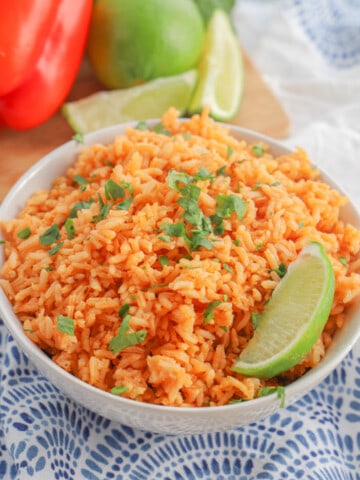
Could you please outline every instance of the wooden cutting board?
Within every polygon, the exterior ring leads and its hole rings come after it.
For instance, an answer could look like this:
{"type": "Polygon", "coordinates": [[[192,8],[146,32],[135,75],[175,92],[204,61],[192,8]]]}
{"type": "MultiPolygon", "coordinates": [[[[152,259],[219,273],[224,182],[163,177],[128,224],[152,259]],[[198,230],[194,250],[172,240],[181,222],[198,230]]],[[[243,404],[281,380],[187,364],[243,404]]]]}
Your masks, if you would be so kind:
{"type": "MultiPolygon", "coordinates": [[[[59,111],[49,120],[37,128],[23,132],[19,132],[8,129],[0,129],[0,202],[9,189],[18,178],[34,163],[54,148],[71,139],[73,132],[59,111]]],[[[247,56],[245,54],[245,76],[244,95],[239,113],[231,123],[257,131],[275,138],[285,138],[288,134],[290,125],[288,117],[282,106],[266,84],[247,56]]],[[[77,79],[69,96],[69,100],[79,99],[101,89],[100,85],[96,80],[88,64],[84,62],[79,72],[77,79]]]]}

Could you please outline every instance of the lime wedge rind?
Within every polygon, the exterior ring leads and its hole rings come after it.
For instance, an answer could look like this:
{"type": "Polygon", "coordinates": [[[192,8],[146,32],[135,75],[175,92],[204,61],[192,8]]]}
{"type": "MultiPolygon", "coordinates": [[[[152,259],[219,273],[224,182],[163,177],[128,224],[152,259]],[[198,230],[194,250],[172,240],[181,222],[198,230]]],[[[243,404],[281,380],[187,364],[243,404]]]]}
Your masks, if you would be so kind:
{"type": "Polygon", "coordinates": [[[192,114],[201,112],[205,106],[210,108],[210,112],[213,117],[218,120],[223,121],[229,120],[235,116],[239,109],[243,94],[244,84],[244,68],[242,52],[236,36],[233,31],[229,18],[222,10],[215,10],[211,18],[205,35],[204,50],[198,67],[199,75],[199,80],[192,99],[188,109],[188,113],[192,114]]]}
{"type": "Polygon", "coordinates": [[[335,286],[335,278],[331,263],[322,245],[316,242],[310,242],[302,251],[296,260],[289,266],[287,274],[274,291],[270,301],[265,308],[259,324],[247,346],[240,355],[233,368],[235,372],[248,376],[254,376],[260,378],[270,378],[288,370],[299,363],[311,349],[319,337],[328,319],[333,301],[335,286]],[[317,276],[316,281],[312,282],[313,275],[317,276]]]}
{"type": "Polygon", "coordinates": [[[159,118],[171,107],[175,107],[181,114],[185,113],[193,93],[198,77],[197,71],[193,69],[178,75],[159,78],[137,86],[124,89],[101,91],[79,100],[65,103],[61,109],[68,122],[75,131],[81,133],[86,133],[119,123],[136,120],[145,120],[149,118],[159,118]]]}

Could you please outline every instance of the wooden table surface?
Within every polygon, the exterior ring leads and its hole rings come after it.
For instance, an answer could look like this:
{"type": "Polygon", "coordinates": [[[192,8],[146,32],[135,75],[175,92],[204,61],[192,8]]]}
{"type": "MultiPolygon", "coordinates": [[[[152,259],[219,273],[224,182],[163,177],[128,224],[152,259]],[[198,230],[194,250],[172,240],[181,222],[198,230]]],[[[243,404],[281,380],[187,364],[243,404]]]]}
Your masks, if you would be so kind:
{"type": "MultiPolygon", "coordinates": [[[[34,163],[54,148],[71,139],[73,132],[59,110],[51,119],[38,127],[24,132],[15,131],[5,128],[0,131],[0,202],[7,192],[16,180],[34,163]]],[[[233,119],[231,123],[257,131],[275,138],[283,138],[287,136],[289,131],[289,119],[281,104],[268,87],[257,70],[245,54],[245,80],[243,100],[237,117],[233,119]]],[[[101,89],[101,87],[95,78],[86,60],[82,66],[68,99],[72,100],[84,97],[101,89]]]]}

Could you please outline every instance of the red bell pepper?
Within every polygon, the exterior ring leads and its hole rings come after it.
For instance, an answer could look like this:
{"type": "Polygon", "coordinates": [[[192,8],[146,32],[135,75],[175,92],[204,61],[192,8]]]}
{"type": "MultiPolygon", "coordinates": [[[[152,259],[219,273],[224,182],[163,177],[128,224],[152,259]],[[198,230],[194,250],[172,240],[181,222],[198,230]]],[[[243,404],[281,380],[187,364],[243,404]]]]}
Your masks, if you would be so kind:
{"type": "Polygon", "coordinates": [[[0,121],[13,129],[24,130],[37,126],[51,117],[62,104],[74,83],[84,53],[92,10],[93,0],[13,0],[0,3],[0,121]]]}

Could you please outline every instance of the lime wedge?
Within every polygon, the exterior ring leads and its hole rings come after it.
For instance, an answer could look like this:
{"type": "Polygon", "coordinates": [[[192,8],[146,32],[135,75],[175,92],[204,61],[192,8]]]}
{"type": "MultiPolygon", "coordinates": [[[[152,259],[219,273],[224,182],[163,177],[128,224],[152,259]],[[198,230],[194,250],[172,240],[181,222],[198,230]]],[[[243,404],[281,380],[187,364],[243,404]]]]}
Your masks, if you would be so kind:
{"type": "Polygon", "coordinates": [[[191,114],[199,112],[206,106],[210,108],[212,116],[218,120],[229,120],[235,116],[239,108],[243,92],[244,78],[244,72],[242,52],[238,41],[232,29],[228,15],[223,10],[215,10],[209,22],[205,36],[204,51],[200,61],[198,69],[199,73],[199,80],[189,107],[188,112],[191,114]]]}
{"type": "Polygon", "coordinates": [[[235,363],[233,370],[240,374],[262,378],[271,378],[291,368],[300,362],[310,350],[320,335],[328,319],[334,298],[335,280],[333,269],[329,259],[322,245],[316,242],[312,242],[303,248],[297,259],[290,265],[286,274],[274,290],[269,302],[265,307],[253,336],[235,363]]]}
{"type": "Polygon", "coordinates": [[[85,133],[118,123],[135,120],[142,120],[161,117],[169,107],[174,107],[184,114],[188,106],[197,80],[197,71],[194,69],[175,76],[163,77],[153,80],[141,85],[129,88],[98,92],[85,98],[72,102],[65,103],[62,110],[69,123],[76,132],[85,133]]]}

